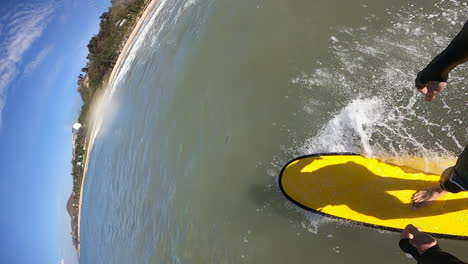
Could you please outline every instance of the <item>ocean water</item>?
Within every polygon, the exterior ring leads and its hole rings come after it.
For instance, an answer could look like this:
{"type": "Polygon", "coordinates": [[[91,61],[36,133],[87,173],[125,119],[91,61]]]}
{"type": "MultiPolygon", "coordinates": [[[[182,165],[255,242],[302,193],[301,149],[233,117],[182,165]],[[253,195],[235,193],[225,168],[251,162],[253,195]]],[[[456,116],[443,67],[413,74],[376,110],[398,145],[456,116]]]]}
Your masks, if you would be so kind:
{"type": "MultiPolygon", "coordinates": [[[[454,159],[468,141],[467,93],[468,73],[464,65],[452,72],[449,87],[432,103],[426,103],[413,87],[415,74],[446,46],[465,21],[468,7],[465,1],[434,0],[410,3],[401,0],[381,1],[237,0],[160,0],[147,18],[132,48],[97,106],[95,140],[90,159],[82,206],[80,263],[376,263],[416,263],[399,251],[397,244],[399,234],[356,225],[307,212],[294,206],[282,196],[277,185],[278,173],[285,162],[299,155],[320,152],[350,151],[381,158],[413,155],[425,157],[430,168],[443,159],[454,159]]],[[[441,247],[468,261],[467,241],[440,239],[441,247]]]]}

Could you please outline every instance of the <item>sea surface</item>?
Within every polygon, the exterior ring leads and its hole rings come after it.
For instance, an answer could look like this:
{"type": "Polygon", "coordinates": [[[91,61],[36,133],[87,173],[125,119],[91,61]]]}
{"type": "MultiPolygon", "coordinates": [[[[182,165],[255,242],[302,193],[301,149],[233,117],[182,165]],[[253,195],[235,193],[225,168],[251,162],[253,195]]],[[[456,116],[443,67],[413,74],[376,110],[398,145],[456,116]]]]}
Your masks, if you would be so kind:
{"type": "MultiPolygon", "coordinates": [[[[97,109],[95,138],[84,188],[81,228],[81,263],[332,263],[416,263],[398,249],[399,234],[334,220],[299,209],[283,197],[277,185],[278,174],[285,162],[299,155],[321,152],[350,151],[373,157],[396,157],[410,155],[425,157],[432,165],[442,158],[454,159],[468,141],[467,93],[468,69],[463,65],[452,72],[449,87],[432,103],[426,103],[414,88],[415,74],[447,45],[466,20],[468,7],[465,1],[432,0],[408,2],[401,0],[374,1],[368,0],[160,0],[144,23],[128,55],[118,69],[97,109]]],[[[468,242],[440,239],[441,247],[468,261],[468,242]]]]}

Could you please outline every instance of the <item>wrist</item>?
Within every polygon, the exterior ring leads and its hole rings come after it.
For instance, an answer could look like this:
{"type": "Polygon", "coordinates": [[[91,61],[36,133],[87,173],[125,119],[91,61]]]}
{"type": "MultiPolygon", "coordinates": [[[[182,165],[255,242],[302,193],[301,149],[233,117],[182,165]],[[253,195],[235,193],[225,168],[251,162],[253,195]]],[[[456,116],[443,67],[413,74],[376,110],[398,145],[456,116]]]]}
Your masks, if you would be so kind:
{"type": "Polygon", "coordinates": [[[422,247],[417,249],[419,254],[421,256],[426,253],[434,251],[438,251],[441,250],[437,242],[437,241],[432,242],[434,243],[428,244],[422,247]]]}
{"type": "Polygon", "coordinates": [[[430,81],[443,82],[447,82],[448,78],[448,73],[446,73],[440,69],[437,69],[437,67],[431,63],[428,66],[418,73],[416,80],[416,86],[419,88],[423,88],[426,84],[426,83],[430,81]]]}

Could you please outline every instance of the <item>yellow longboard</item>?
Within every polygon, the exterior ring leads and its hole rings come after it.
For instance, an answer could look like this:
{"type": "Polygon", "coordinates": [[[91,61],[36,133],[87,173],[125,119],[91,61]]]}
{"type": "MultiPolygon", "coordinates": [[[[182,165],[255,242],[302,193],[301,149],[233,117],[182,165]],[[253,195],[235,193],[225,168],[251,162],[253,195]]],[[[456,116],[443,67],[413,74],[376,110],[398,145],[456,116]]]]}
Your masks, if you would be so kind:
{"type": "Polygon", "coordinates": [[[463,192],[456,194],[448,194],[420,209],[411,208],[410,203],[412,195],[418,190],[437,184],[441,174],[425,173],[420,169],[423,159],[413,159],[411,166],[400,166],[387,162],[383,162],[373,158],[366,158],[356,154],[340,153],[338,154],[321,154],[304,156],[292,160],[283,167],[279,179],[280,188],[285,196],[300,207],[328,215],[353,221],[367,225],[395,231],[403,229],[407,224],[413,224],[426,232],[455,238],[468,239],[468,192],[463,192]]]}

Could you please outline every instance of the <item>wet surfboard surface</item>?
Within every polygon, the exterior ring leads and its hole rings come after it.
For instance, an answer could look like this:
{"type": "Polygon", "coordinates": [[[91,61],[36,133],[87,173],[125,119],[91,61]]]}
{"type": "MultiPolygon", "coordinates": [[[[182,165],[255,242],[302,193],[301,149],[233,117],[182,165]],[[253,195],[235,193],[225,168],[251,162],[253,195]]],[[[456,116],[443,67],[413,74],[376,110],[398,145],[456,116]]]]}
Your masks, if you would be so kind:
{"type": "MultiPolygon", "coordinates": [[[[423,172],[414,168],[419,166],[401,166],[351,153],[329,153],[327,154],[316,154],[299,157],[288,162],[283,168],[279,177],[280,188],[284,195],[291,201],[302,208],[330,216],[349,220],[366,225],[389,230],[398,231],[404,228],[408,224],[413,224],[426,232],[458,239],[468,239],[468,192],[462,192],[455,194],[450,193],[419,209],[413,209],[410,204],[412,195],[418,190],[438,184],[440,175],[423,172]]],[[[423,162],[421,160],[412,162],[423,162]]]]}

